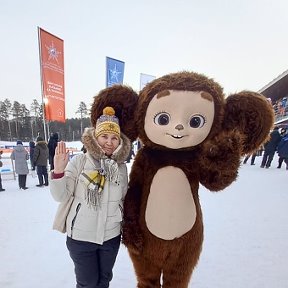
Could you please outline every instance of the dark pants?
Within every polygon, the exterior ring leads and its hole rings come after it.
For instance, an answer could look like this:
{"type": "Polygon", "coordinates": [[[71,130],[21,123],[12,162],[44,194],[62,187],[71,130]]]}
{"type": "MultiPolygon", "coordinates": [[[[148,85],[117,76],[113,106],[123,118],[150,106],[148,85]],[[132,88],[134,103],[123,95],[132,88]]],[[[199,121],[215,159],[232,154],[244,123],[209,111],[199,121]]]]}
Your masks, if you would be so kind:
{"type": "Polygon", "coordinates": [[[74,263],[76,278],[77,283],[76,288],[105,288],[109,287],[109,283],[112,279],[113,275],[112,270],[119,250],[120,242],[120,236],[118,236],[105,242],[101,245],[89,242],[75,240],[67,236],[66,244],[69,251],[70,256],[74,263]]]}
{"type": "Polygon", "coordinates": [[[49,161],[50,167],[50,171],[53,170],[54,170],[54,155],[52,156],[53,155],[49,155],[49,161]]]}
{"type": "Polygon", "coordinates": [[[39,182],[40,185],[46,184],[44,185],[48,186],[48,177],[47,166],[40,166],[38,165],[36,166],[37,170],[37,174],[39,182]]]}
{"type": "Polygon", "coordinates": [[[269,168],[271,165],[271,163],[274,157],[275,151],[271,152],[268,152],[264,151],[264,154],[262,160],[261,166],[262,168],[266,166],[266,168],[269,168]]]}
{"type": "Polygon", "coordinates": [[[26,187],[26,183],[27,175],[18,175],[18,180],[19,188],[24,188],[26,187]]]}
{"type": "MultiPolygon", "coordinates": [[[[252,154],[251,161],[251,165],[255,164],[254,161],[255,163],[255,159],[257,155],[255,152],[254,154],[252,154]]],[[[247,155],[244,160],[243,163],[246,164],[251,155],[251,154],[249,155],[247,155]]]]}

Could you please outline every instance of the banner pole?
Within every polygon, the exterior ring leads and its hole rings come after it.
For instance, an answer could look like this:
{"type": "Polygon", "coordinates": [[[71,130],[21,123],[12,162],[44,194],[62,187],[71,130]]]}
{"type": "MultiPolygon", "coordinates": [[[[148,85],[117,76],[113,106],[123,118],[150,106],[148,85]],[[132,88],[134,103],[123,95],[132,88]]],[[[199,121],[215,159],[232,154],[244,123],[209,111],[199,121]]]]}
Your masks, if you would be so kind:
{"type": "Polygon", "coordinates": [[[44,94],[44,86],[43,82],[42,67],[41,51],[42,51],[41,43],[40,28],[41,27],[37,27],[38,29],[38,38],[39,54],[40,72],[41,83],[41,87],[42,103],[42,112],[43,120],[44,138],[46,142],[47,140],[46,122],[45,119],[46,119],[45,115],[45,111],[44,94]]]}

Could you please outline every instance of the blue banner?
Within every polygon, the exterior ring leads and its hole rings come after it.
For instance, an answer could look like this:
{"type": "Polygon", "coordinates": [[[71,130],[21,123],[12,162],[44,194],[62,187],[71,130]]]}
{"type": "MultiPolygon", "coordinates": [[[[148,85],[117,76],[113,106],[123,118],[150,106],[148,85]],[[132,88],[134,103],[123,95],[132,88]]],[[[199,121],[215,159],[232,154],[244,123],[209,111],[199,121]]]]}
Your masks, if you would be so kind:
{"type": "Polygon", "coordinates": [[[106,57],[106,87],[109,87],[115,84],[123,84],[124,72],[124,67],[125,63],[122,61],[118,60],[108,57],[106,57]]]}

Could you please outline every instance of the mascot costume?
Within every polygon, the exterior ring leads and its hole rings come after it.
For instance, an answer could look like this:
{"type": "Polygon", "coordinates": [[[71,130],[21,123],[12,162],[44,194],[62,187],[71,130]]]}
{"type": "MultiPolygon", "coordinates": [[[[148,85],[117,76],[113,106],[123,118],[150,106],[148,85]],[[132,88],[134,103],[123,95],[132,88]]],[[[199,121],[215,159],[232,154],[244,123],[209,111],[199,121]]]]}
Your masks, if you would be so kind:
{"type": "Polygon", "coordinates": [[[211,191],[221,191],[236,180],[241,157],[254,151],[267,139],[274,120],[274,114],[272,106],[264,96],[254,92],[244,91],[230,96],[225,99],[222,88],[215,81],[200,74],[185,71],[160,77],[145,86],[139,95],[128,86],[117,85],[104,89],[96,96],[91,109],[91,122],[94,127],[104,108],[108,106],[113,107],[120,123],[121,131],[132,141],[139,138],[143,144],[136,156],[131,170],[128,190],[124,203],[124,218],[122,240],[127,247],[137,276],[137,288],[187,288],[194,268],[200,256],[203,239],[203,222],[198,193],[200,183],[211,191]]]}
{"type": "MultiPolygon", "coordinates": [[[[124,204],[123,243],[127,246],[137,277],[137,288],[186,288],[199,258],[203,240],[203,223],[198,193],[200,183],[211,191],[221,191],[236,180],[242,156],[256,150],[267,139],[274,120],[274,113],[271,105],[264,96],[254,92],[245,91],[231,95],[225,99],[222,88],[215,81],[200,74],[184,71],[163,76],[147,84],[139,94],[139,98],[130,104],[135,106],[132,114],[126,115],[131,122],[125,120],[131,141],[138,136],[143,145],[137,154],[131,170],[128,190],[124,204]]],[[[112,106],[106,102],[100,110],[105,106],[112,106]]],[[[94,116],[96,120],[99,114],[94,116]]],[[[130,101],[128,96],[126,102],[130,101]]]]}

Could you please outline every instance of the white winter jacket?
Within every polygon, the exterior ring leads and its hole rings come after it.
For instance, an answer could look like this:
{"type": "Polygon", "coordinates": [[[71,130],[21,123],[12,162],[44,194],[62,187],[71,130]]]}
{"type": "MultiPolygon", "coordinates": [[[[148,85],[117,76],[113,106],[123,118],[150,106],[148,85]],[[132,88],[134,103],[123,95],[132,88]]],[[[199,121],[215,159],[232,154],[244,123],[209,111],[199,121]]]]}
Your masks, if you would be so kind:
{"type": "Polygon", "coordinates": [[[88,152],[74,156],[68,164],[65,170],[65,176],[59,179],[50,179],[50,190],[53,197],[56,201],[61,202],[66,201],[72,194],[75,197],[66,221],[66,230],[68,236],[76,240],[86,241],[100,244],[121,234],[121,226],[123,206],[123,201],[127,191],[128,180],[126,164],[124,162],[128,157],[131,147],[130,141],[125,135],[121,134],[121,144],[114,152],[111,158],[118,163],[119,179],[118,184],[106,180],[104,186],[101,196],[99,205],[93,207],[87,203],[87,186],[85,177],[80,172],[93,171],[100,169],[100,163],[99,159],[106,157],[94,138],[94,128],[86,128],[82,138],[83,143],[88,152]]]}

